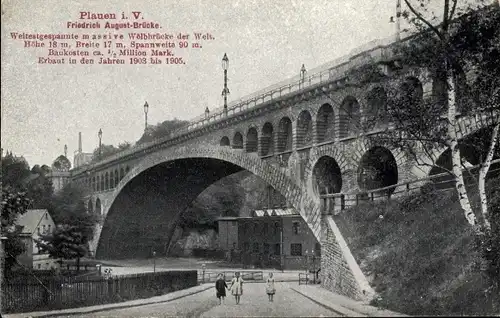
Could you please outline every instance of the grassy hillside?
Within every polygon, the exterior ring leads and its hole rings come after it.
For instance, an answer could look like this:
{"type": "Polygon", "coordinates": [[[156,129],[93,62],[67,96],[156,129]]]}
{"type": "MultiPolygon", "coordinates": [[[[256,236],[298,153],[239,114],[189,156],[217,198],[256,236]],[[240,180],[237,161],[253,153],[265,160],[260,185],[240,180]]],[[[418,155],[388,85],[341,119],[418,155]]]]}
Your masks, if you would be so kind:
{"type": "MultiPolygon", "coordinates": [[[[461,315],[491,314],[500,310],[498,290],[494,296],[491,291],[491,280],[479,270],[480,254],[477,250],[471,229],[460,210],[454,190],[437,192],[428,187],[421,193],[390,202],[368,203],[354,207],[335,217],[337,223],[357,261],[380,297],[373,304],[411,315],[442,315],[446,314],[461,315]]],[[[500,213],[500,178],[488,181],[488,188],[491,207],[490,212],[498,217],[500,213]]],[[[472,201],[477,210],[478,204],[477,193],[472,196],[472,201]]]]}

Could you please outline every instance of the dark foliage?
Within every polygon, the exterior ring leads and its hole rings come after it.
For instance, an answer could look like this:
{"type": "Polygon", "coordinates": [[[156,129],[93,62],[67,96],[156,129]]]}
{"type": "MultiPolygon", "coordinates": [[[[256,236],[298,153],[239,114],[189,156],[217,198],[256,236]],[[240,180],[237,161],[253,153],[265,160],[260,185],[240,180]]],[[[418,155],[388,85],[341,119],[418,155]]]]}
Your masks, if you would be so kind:
{"type": "MultiPolygon", "coordinates": [[[[484,264],[482,251],[477,247],[475,237],[471,228],[461,216],[460,206],[454,190],[438,191],[431,185],[425,186],[420,193],[396,200],[376,203],[367,203],[351,208],[335,218],[357,261],[380,297],[372,302],[373,304],[410,315],[490,315],[498,310],[500,304],[498,297],[498,244],[499,240],[498,221],[500,194],[500,177],[487,181],[487,194],[490,199],[490,207],[496,223],[496,231],[492,238],[497,242],[491,244],[490,263],[486,272],[490,276],[485,276],[480,266],[484,264]]],[[[479,206],[478,190],[470,189],[472,205],[477,210],[479,206]]]]}
{"type": "Polygon", "coordinates": [[[168,120],[151,127],[149,127],[137,142],[138,145],[143,143],[150,142],[156,139],[168,136],[169,134],[182,127],[188,124],[190,122],[182,120],[175,119],[171,120],[168,120]]]}
{"type": "Polygon", "coordinates": [[[5,272],[9,272],[15,264],[17,256],[21,255],[25,250],[25,246],[18,235],[22,232],[22,228],[15,226],[15,222],[19,216],[25,213],[31,204],[31,200],[27,197],[25,192],[18,192],[16,189],[9,186],[3,186],[2,189],[1,214],[1,235],[6,237],[4,249],[5,255],[5,272]]]}

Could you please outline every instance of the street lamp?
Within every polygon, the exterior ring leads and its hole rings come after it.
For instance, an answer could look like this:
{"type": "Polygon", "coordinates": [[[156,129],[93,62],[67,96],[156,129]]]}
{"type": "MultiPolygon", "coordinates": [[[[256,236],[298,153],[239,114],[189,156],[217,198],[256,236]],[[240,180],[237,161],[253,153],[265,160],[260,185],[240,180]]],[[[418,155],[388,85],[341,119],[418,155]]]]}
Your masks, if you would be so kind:
{"type": "Polygon", "coordinates": [[[228,88],[227,87],[227,72],[229,64],[229,60],[226,53],[225,53],[223,58],[222,61],[222,67],[224,71],[224,88],[222,92],[222,96],[224,96],[224,112],[226,116],[227,114],[227,95],[230,93],[228,88]]]}
{"type": "Polygon", "coordinates": [[[305,252],[305,267],[306,275],[309,271],[308,268],[308,264],[309,252],[307,249],[305,252]]]}
{"type": "Polygon", "coordinates": [[[155,259],[156,255],[156,253],[157,252],[153,251],[153,270],[155,274],[156,270],[156,266],[155,262],[156,258],[155,259]]]}
{"type": "Polygon", "coordinates": [[[102,129],[100,129],[98,133],[99,141],[99,157],[101,157],[102,151],[101,147],[102,145],[102,129]]]}
{"type": "Polygon", "coordinates": [[[202,283],[205,283],[205,275],[206,265],[204,262],[202,265],[202,283]]]}
{"type": "Polygon", "coordinates": [[[316,253],[315,250],[312,250],[312,267],[314,278],[313,283],[316,283],[316,277],[317,279],[316,275],[315,264],[316,253]]]}
{"type": "Polygon", "coordinates": [[[400,40],[400,26],[401,8],[401,0],[397,0],[396,3],[396,21],[394,21],[394,17],[392,15],[390,18],[390,23],[396,23],[396,42],[399,42],[400,40]]]}
{"type": "MultiPolygon", "coordinates": [[[[306,75],[307,71],[304,64],[303,64],[300,71],[300,75],[301,79],[300,78],[300,83],[302,83],[302,87],[304,85],[305,77],[305,73],[306,75]]],[[[300,90],[300,87],[299,88],[300,90]]]]}
{"type": "Polygon", "coordinates": [[[147,117],[149,106],[147,102],[147,100],[144,105],[145,122],[145,133],[147,129],[147,117]]]}

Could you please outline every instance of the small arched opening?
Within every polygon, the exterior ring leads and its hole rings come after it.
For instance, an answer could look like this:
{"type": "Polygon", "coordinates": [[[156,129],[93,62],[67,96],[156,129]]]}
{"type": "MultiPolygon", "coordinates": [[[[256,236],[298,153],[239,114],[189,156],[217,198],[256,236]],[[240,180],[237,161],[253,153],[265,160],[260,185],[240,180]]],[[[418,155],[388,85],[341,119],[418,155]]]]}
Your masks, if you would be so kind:
{"type": "Polygon", "coordinates": [[[236,132],[233,137],[233,141],[232,146],[233,149],[243,149],[243,137],[241,133],[237,132],[236,132]]]}
{"type": "Polygon", "coordinates": [[[101,202],[99,198],[97,198],[96,201],[96,207],[95,211],[97,215],[101,215],[102,213],[102,209],[101,202]]]}
{"type": "Polygon", "coordinates": [[[252,127],[251,129],[250,127],[247,133],[246,144],[246,152],[248,153],[257,152],[258,148],[258,133],[256,129],[252,127]]]}
{"type": "Polygon", "coordinates": [[[271,123],[268,122],[263,125],[261,136],[260,138],[261,152],[260,156],[265,156],[270,155],[274,153],[274,144],[273,131],[273,127],[271,123]]]}
{"type": "MultiPolygon", "coordinates": [[[[393,155],[387,148],[376,146],[367,151],[361,158],[358,169],[358,185],[361,190],[368,191],[388,187],[398,183],[398,170],[396,161],[393,155]]],[[[394,193],[394,188],[382,191],[387,195],[394,193]]]]}
{"type": "Polygon", "coordinates": [[[89,199],[87,206],[87,213],[92,214],[93,214],[93,204],[92,199],[89,199]]]}
{"type": "Polygon", "coordinates": [[[279,124],[277,138],[277,152],[282,152],[287,151],[292,149],[292,123],[289,117],[284,117],[280,120],[279,124]]]}
{"type": "Polygon", "coordinates": [[[110,182],[109,178],[109,174],[107,171],[105,174],[105,183],[104,190],[108,190],[109,188],[109,183],[110,185],[109,180],[110,182]]]}
{"type": "Polygon", "coordinates": [[[313,141],[312,126],[312,118],[310,113],[306,109],[299,114],[297,121],[297,146],[298,148],[307,146],[312,145],[313,141]]]}
{"type": "Polygon", "coordinates": [[[119,183],[119,175],[118,170],[115,170],[114,173],[114,187],[117,187],[119,183]]]}
{"type": "Polygon", "coordinates": [[[420,109],[422,105],[423,97],[423,88],[422,84],[418,78],[414,77],[407,77],[401,85],[400,90],[400,96],[401,100],[405,105],[405,109],[420,109]]]}
{"type": "Polygon", "coordinates": [[[360,131],[361,127],[361,114],[360,107],[359,103],[355,97],[351,96],[347,96],[344,100],[341,105],[340,112],[340,125],[339,134],[341,138],[347,137],[360,131]]]}
{"type": "Polygon", "coordinates": [[[387,103],[387,95],[383,87],[377,86],[368,92],[366,99],[367,101],[367,108],[366,112],[365,121],[369,127],[373,127],[378,124],[382,124],[387,123],[389,117],[387,103]]]}
{"type": "Polygon", "coordinates": [[[317,162],[314,167],[312,173],[314,190],[317,195],[331,194],[340,192],[342,188],[342,179],[341,170],[338,164],[334,158],[327,156],[322,156],[317,162]]]}
{"type": "Polygon", "coordinates": [[[325,104],[320,107],[318,112],[316,122],[316,126],[317,142],[320,143],[328,141],[333,141],[335,137],[335,127],[334,112],[333,107],[329,104],[325,104]]]}
{"type": "Polygon", "coordinates": [[[225,136],[221,138],[220,142],[220,146],[230,146],[230,141],[228,137],[226,136],[225,136]]]}

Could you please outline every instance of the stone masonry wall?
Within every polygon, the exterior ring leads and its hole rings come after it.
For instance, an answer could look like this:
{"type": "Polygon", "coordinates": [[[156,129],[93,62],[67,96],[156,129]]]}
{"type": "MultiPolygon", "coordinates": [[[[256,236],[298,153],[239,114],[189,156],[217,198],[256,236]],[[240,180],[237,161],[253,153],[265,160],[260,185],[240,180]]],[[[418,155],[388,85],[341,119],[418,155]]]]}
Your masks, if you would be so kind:
{"type": "Polygon", "coordinates": [[[365,296],[348,264],[344,257],[340,247],[336,240],[332,231],[328,228],[326,232],[326,238],[322,241],[321,262],[321,286],[326,289],[339,294],[358,300],[363,300],[365,296]]]}

